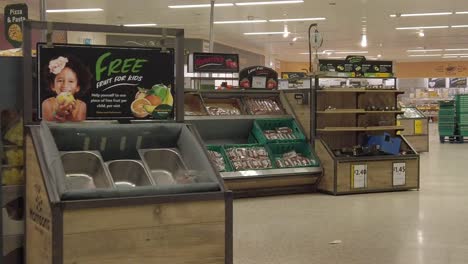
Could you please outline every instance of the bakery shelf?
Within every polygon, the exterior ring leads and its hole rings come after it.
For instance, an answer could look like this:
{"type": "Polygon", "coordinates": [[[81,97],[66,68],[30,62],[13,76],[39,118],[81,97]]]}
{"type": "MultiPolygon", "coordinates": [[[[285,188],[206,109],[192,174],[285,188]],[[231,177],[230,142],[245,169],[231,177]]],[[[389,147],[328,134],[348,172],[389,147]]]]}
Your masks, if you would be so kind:
{"type": "Polygon", "coordinates": [[[321,129],[317,129],[318,132],[352,132],[371,131],[376,131],[397,130],[403,130],[405,129],[401,126],[372,126],[368,127],[326,127],[321,129]]]}

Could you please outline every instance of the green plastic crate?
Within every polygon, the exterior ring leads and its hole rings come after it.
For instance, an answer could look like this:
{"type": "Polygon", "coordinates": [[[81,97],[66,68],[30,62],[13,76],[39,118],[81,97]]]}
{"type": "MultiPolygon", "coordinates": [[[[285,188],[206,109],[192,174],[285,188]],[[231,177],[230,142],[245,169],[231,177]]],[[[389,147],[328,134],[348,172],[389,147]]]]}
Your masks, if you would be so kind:
{"type": "Polygon", "coordinates": [[[249,133],[248,142],[248,144],[257,144],[258,142],[254,135],[251,133],[249,133]]]}
{"type": "MultiPolygon", "coordinates": [[[[272,169],[276,168],[276,167],[269,151],[265,144],[228,144],[226,145],[223,146],[223,147],[225,151],[226,157],[230,164],[232,171],[236,171],[234,166],[233,166],[232,162],[227,153],[228,150],[232,148],[244,148],[261,147],[265,148],[268,154],[268,156],[272,166],[273,167],[268,169],[272,169]]],[[[258,170],[264,170],[262,169],[255,169],[258,170]]]]}
{"type": "Polygon", "coordinates": [[[270,152],[270,157],[273,161],[275,166],[279,168],[276,164],[276,160],[281,159],[283,154],[294,150],[297,153],[299,153],[306,157],[311,159],[317,162],[313,165],[307,166],[297,166],[300,167],[319,167],[320,163],[316,155],[313,153],[309,144],[304,142],[297,142],[295,143],[281,143],[267,144],[268,151],[270,152]]]}
{"type": "Polygon", "coordinates": [[[229,172],[233,171],[231,164],[229,160],[223,147],[224,146],[216,145],[206,145],[206,148],[209,150],[214,151],[220,153],[223,158],[225,164],[225,168],[224,172],[229,172]]]}
{"type": "Polygon", "coordinates": [[[299,128],[296,122],[293,118],[285,118],[283,119],[258,119],[254,121],[254,124],[252,129],[252,133],[255,137],[259,143],[264,144],[276,143],[297,142],[304,142],[306,139],[304,135],[299,128]],[[263,133],[263,131],[268,130],[274,130],[280,127],[287,127],[291,128],[296,138],[294,139],[267,139],[263,133]]]}

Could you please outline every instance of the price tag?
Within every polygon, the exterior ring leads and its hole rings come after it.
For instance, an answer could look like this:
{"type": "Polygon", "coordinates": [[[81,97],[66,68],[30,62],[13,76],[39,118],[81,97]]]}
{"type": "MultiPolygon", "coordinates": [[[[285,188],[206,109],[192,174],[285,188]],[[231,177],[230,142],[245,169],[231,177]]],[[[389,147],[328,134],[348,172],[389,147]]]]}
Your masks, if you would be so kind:
{"type": "Polygon", "coordinates": [[[352,188],[355,189],[363,188],[367,188],[367,178],[368,174],[367,165],[352,165],[351,168],[351,180],[352,188]]]}
{"type": "Polygon", "coordinates": [[[393,186],[401,186],[406,185],[406,163],[402,162],[404,163],[393,163],[393,186]]]}
{"type": "MultiPolygon", "coordinates": [[[[397,120],[396,124],[397,126],[401,126],[401,121],[399,120],[397,120]]],[[[397,133],[397,135],[401,135],[401,130],[398,130],[397,133]]]]}
{"type": "Polygon", "coordinates": [[[422,120],[414,120],[414,134],[418,135],[423,134],[423,124],[422,120]]]}
{"type": "Polygon", "coordinates": [[[252,77],[252,88],[262,88],[262,89],[266,88],[266,77],[264,76],[256,76],[252,77]]]}

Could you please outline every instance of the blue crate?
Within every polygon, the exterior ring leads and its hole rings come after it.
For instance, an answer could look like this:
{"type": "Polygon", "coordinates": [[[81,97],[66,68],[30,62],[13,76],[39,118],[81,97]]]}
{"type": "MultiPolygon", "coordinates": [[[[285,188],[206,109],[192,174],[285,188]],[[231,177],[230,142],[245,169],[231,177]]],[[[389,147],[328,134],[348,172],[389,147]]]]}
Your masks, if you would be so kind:
{"type": "Polygon", "coordinates": [[[390,134],[386,133],[382,134],[384,135],[373,136],[369,136],[367,141],[367,145],[369,146],[374,145],[378,145],[380,146],[380,150],[388,154],[396,155],[400,153],[400,149],[402,140],[400,137],[392,137],[390,134]]]}

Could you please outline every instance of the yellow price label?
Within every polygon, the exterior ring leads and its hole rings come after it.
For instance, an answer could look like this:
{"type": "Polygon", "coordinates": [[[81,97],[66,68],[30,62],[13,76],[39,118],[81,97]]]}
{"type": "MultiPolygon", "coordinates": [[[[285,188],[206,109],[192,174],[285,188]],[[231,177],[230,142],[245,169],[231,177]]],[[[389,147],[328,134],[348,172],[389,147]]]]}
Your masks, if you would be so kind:
{"type": "MultiPolygon", "coordinates": [[[[397,120],[396,124],[397,126],[401,126],[401,121],[399,120],[397,120]]],[[[397,135],[401,135],[401,130],[398,130],[397,133],[397,135]]]]}
{"type": "Polygon", "coordinates": [[[422,120],[414,120],[414,134],[420,135],[418,134],[423,134],[423,124],[422,120]]]}

